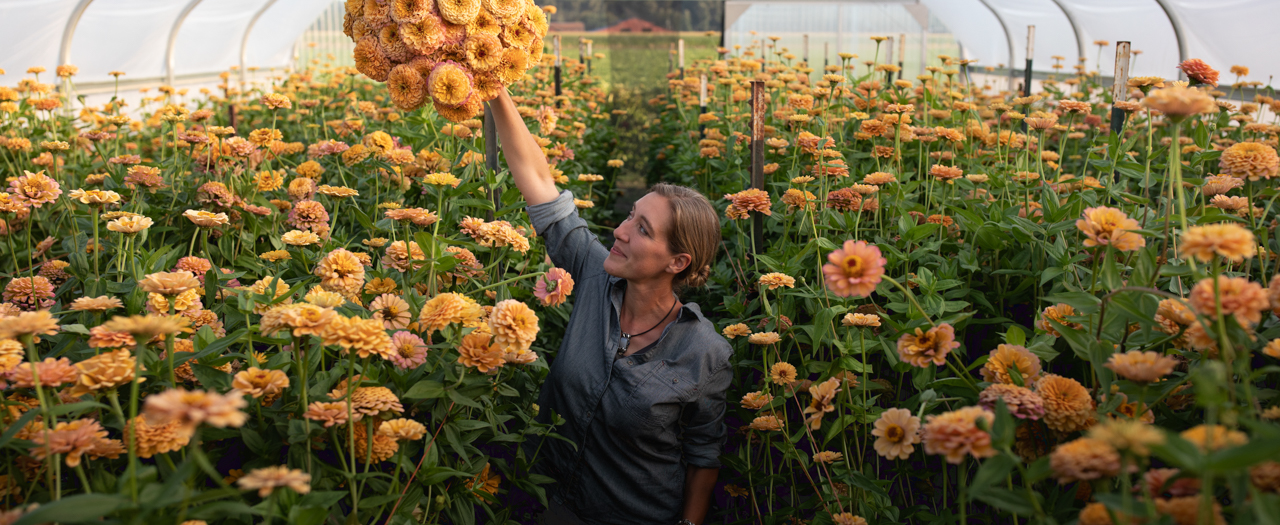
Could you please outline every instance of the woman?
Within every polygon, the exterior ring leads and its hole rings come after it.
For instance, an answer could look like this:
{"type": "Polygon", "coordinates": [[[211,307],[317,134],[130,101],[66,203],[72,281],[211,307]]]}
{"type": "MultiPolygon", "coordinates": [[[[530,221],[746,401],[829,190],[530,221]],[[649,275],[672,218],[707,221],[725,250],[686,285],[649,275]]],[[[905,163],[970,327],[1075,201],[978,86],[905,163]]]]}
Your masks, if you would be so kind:
{"type": "Polygon", "coordinates": [[[542,523],[585,523],[702,524],[720,465],[718,458],[725,440],[725,392],[731,380],[731,347],[694,303],[683,303],[675,293],[680,289],[704,285],[721,238],[718,215],[705,197],[688,188],[661,184],[636,202],[631,214],[614,231],[615,244],[607,250],[578,215],[570,191],[557,192],[545,156],[505,91],[491,103],[503,152],[515,182],[528,205],[527,211],[537,234],[543,237],[552,261],[575,278],[575,305],[561,345],[539,397],[540,421],[549,422],[555,413],[566,421],[554,430],[566,439],[546,439],[526,444],[526,455],[539,457],[539,468],[557,482],[548,487],[549,507],[542,523]]]}

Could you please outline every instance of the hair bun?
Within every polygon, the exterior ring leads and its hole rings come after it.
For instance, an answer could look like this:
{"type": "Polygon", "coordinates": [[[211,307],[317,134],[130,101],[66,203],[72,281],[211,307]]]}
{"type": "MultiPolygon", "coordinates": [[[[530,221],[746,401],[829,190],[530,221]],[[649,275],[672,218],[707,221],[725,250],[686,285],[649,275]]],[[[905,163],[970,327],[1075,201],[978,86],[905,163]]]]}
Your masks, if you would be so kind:
{"type": "Polygon", "coordinates": [[[710,265],[704,265],[700,270],[691,272],[687,275],[683,286],[689,288],[698,288],[704,286],[709,277],[711,270],[710,265]]]}

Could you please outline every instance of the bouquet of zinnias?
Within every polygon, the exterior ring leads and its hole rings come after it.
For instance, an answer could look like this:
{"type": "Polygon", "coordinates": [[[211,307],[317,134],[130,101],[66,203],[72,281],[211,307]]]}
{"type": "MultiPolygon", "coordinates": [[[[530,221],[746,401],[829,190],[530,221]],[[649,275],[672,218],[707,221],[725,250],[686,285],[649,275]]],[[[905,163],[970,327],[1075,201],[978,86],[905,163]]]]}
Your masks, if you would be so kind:
{"type": "Polygon", "coordinates": [[[530,0],[347,0],[343,31],[356,43],[354,58],[357,69],[374,80],[386,83],[393,104],[405,110],[413,110],[430,102],[438,113],[451,121],[459,122],[473,117],[481,111],[483,102],[495,98],[502,87],[520,80],[529,66],[541,60],[548,23],[545,13],[530,0]]]}

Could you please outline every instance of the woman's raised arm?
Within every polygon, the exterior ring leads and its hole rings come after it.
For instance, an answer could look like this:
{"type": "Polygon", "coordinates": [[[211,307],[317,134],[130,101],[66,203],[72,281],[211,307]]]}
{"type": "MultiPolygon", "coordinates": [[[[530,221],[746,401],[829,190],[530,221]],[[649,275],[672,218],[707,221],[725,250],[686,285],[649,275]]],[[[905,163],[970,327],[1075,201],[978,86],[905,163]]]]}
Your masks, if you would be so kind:
{"type": "Polygon", "coordinates": [[[532,206],[554,200],[559,193],[551,176],[550,169],[543,151],[530,132],[505,88],[503,88],[496,99],[490,102],[503,154],[515,183],[528,205],[532,206]]]}

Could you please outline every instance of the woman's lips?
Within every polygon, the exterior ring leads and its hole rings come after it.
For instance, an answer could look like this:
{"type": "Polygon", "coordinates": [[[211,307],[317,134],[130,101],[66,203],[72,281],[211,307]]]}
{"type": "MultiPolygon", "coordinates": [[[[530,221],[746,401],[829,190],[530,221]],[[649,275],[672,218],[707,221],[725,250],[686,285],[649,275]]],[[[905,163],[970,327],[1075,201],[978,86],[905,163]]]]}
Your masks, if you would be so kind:
{"type": "Polygon", "coordinates": [[[621,257],[626,258],[626,255],[621,252],[617,247],[616,245],[615,245],[611,247],[610,252],[611,254],[615,254],[621,257]]]}

